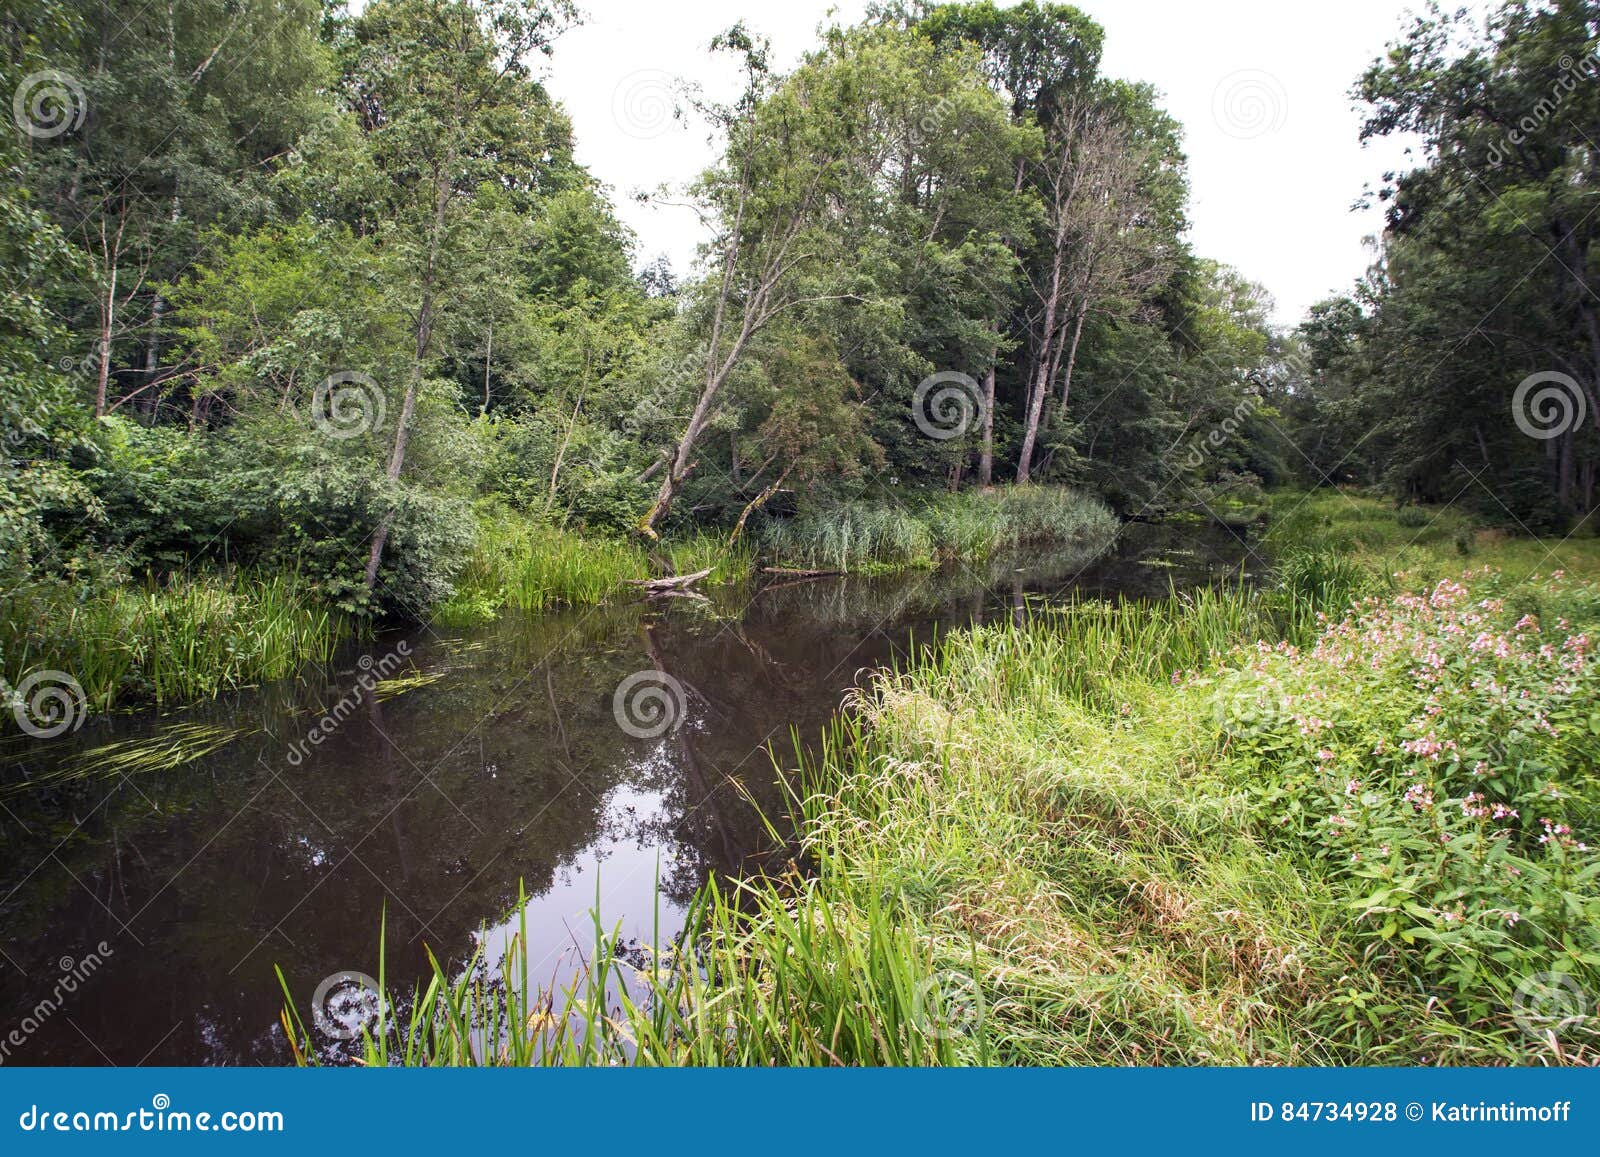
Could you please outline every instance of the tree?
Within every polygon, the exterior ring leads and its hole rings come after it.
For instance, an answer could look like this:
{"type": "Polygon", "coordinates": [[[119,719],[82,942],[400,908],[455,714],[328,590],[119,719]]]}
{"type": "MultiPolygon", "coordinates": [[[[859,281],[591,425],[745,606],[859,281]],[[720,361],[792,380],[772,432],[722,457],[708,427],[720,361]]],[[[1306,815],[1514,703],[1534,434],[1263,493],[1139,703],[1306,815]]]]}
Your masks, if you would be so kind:
{"type": "MultiPolygon", "coordinates": [[[[382,199],[374,232],[411,320],[409,360],[385,472],[391,487],[400,484],[420,394],[437,357],[435,338],[442,314],[473,276],[468,239],[482,226],[485,208],[478,187],[499,177],[515,192],[531,197],[545,188],[553,166],[545,157],[567,153],[567,130],[529,74],[526,59],[530,53],[547,53],[572,13],[562,0],[547,5],[536,0],[385,0],[366,9],[354,24],[343,81],[346,97],[360,119],[380,182],[382,199]]],[[[366,590],[372,592],[395,513],[392,505],[373,532],[365,572],[366,590]]]]}
{"type": "Polygon", "coordinates": [[[1434,11],[1414,23],[1400,41],[1362,77],[1357,92],[1371,106],[1363,137],[1407,131],[1424,137],[1423,164],[1389,179],[1382,194],[1390,203],[1381,267],[1369,286],[1373,310],[1367,385],[1375,400],[1374,419],[1390,485],[1407,497],[1452,496],[1464,487],[1481,496],[1483,474],[1502,483],[1490,506],[1526,519],[1540,516],[1539,488],[1569,517],[1593,510],[1600,437],[1579,415],[1600,412],[1600,309],[1595,270],[1600,185],[1593,127],[1600,121],[1600,93],[1593,81],[1600,22],[1593,5],[1578,0],[1512,1],[1495,9],[1480,35],[1461,17],[1434,11]],[[1550,409],[1547,429],[1527,407],[1529,399],[1550,409]]]}
{"type": "Polygon", "coordinates": [[[702,384],[689,417],[665,465],[656,498],[639,523],[639,530],[651,539],[695,465],[696,445],[715,415],[721,391],[752,340],[779,315],[802,300],[795,294],[801,272],[830,248],[828,236],[814,228],[827,197],[841,176],[840,142],[818,116],[806,115],[803,78],[772,90],[765,43],[756,39],[740,24],[717,36],[711,47],[741,56],[746,89],[733,107],[707,110],[728,135],[728,152],[724,164],[704,177],[697,190],[706,219],[715,223],[718,233],[711,245],[719,260],[704,308],[709,318],[704,346],[702,384]]]}

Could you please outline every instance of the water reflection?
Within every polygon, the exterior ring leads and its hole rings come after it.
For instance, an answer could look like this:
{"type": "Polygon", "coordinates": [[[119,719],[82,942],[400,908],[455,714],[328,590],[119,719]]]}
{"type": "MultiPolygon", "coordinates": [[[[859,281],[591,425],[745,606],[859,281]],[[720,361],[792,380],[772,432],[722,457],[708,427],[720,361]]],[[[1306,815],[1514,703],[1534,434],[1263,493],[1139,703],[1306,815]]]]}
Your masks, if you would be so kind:
{"type": "Polygon", "coordinates": [[[517,925],[518,881],[525,883],[531,973],[547,980],[570,948],[592,944],[596,897],[606,927],[643,942],[675,932],[686,901],[710,874],[746,871],[764,851],[763,828],[750,800],[777,814],[782,797],[768,743],[786,751],[790,729],[815,737],[851,686],[943,628],[1024,612],[1028,601],[1070,590],[1106,596],[1163,594],[1169,585],[1237,573],[1238,550],[1190,531],[1141,529],[1100,561],[1078,556],[877,579],[780,580],[700,601],[630,603],[371,642],[307,677],[166,715],[93,720],[70,740],[0,747],[0,1033],[28,1022],[3,1059],[11,1063],[284,1063],[276,964],[297,995],[341,969],[376,973],[379,920],[385,920],[390,985],[404,989],[427,972],[426,948],[454,961],[517,925]],[[618,727],[611,698],[620,681],[644,667],[666,672],[685,689],[682,725],[641,739],[618,727]],[[32,1016],[66,956],[78,959],[104,939],[115,953],[48,1016],[32,1016]],[[410,654],[369,688],[360,678],[403,640],[410,654]],[[171,736],[221,736],[218,747],[172,745],[171,736]]]}

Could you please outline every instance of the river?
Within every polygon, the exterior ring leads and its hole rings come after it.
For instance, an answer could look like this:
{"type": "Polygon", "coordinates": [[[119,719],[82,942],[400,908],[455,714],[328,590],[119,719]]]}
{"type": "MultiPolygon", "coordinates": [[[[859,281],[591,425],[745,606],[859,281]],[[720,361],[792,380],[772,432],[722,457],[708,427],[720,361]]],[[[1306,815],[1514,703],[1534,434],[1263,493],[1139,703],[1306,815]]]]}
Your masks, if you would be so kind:
{"type": "Polygon", "coordinates": [[[519,883],[529,895],[525,913],[532,975],[558,982],[593,941],[592,910],[625,941],[671,937],[691,896],[709,875],[757,870],[772,845],[753,804],[781,816],[780,766],[793,765],[793,739],[814,740],[851,689],[943,631],[1069,597],[1160,597],[1177,587],[1238,576],[1245,548],[1220,528],[1133,526],[1108,550],[875,578],[767,579],[744,588],[711,590],[709,599],[621,600],[597,608],[504,619],[472,630],[420,629],[355,645],[298,678],[178,710],[99,717],[60,740],[8,739],[0,748],[0,1059],[12,1064],[280,1064],[288,1062],[276,965],[304,1003],[324,979],[346,970],[375,973],[382,921],[390,988],[405,991],[428,970],[426,951],[460,962],[487,936],[493,946],[518,922],[519,883]]]}

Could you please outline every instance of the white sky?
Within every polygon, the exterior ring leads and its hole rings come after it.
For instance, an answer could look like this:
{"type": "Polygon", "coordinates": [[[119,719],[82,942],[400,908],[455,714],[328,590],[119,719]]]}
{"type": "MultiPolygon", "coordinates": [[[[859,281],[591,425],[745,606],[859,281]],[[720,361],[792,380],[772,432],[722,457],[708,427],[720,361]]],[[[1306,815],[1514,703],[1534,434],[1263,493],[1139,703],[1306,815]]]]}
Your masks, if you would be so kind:
{"type": "MultiPolygon", "coordinates": [[[[1081,0],[1077,5],[1105,27],[1104,72],[1151,83],[1163,93],[1163,106],[1183,123],[1190,169],[1192,241],[1197,254],[1226,262],[1265,285],[1276,301],[1275,321],[1294,325],[1313,301],[1350,286],[1371,260],[1362,240],[1381,229],[1381,209],[1352,213],[1351,204],[1388,169],[1402,165],[1402,146],[1392,141],[1359,144],[1360,116],[1347,94],[1362,70],[1402,30],[1406,11],[1419,5],[1405,0],[1345,0],[1334,8],[1291,0],[1081,0]]],[[[732,62],[706,52],[711,36],[740,18],[772,42],[777,65],[786,69],[817,42],[816,30],[832,10],[842,22],[860,17],[865,0],[787,0],[780,4],[709,0],[586,0],[587,22],[561,39],[548,66],[547,85],[573,118],[578,158],[612,189],[621,217],[638,233],[641,261],[665,253],[677,274],[687,273],[703,231],[687,208],[639,205],[631,193],[689,180],[714,157],[704,126],[678,123],[671,118],[674,81],[689,81],[719,99],[738,91],[732,62]]]]}

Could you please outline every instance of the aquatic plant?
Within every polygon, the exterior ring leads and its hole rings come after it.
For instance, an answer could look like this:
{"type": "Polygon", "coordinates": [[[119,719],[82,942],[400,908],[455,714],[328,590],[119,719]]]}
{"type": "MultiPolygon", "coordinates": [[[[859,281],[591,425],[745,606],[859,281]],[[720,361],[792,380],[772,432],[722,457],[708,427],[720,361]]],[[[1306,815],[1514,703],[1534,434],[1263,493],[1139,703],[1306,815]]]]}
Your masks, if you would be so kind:
{"type": "Polygon", "coordinates": [[[9,595],[0,611],[0,662],[5,684],[16,688],[32,671],[64,672],[83,690],[83,702],[76,709],[97,712],[142,703],[169,704],[209,697],[223,690],[288,676],[305,663],[326,661],[352,628],[349,620],[319,604],[293,574],[258,575],[232,572],[177,577],[165,583],[101,586],[81,599],[63,585],[39,585],[9,595]]]}
{"type": "Polygon", "coordinates": [[[594,605],[609,597],[628,581],[649,575],[649,561],[641,547],[614,539],[587,536],[574,531],[559,529],[504,510],[483,516],[472,555],[457,576],[454,594],[435,612],[434,621],[442,625],[468,625],[494,616],[504,608],[536,613],[554,605],[594,605]]]}
{"type": "Polygon", "coordinates": [[[965,491],[902,504],[882,500],[847,502],[804,512],[794,518],[769,522],[763,542],[780,565],[862,572],[934,566],[947,561],[982,561],[1007,550],[1098,541],[1109,543],[1116,531],[1116,520],[1099,502],[1077,491],[1059,487],[1015,486],[986,491],[965,491]]]}

